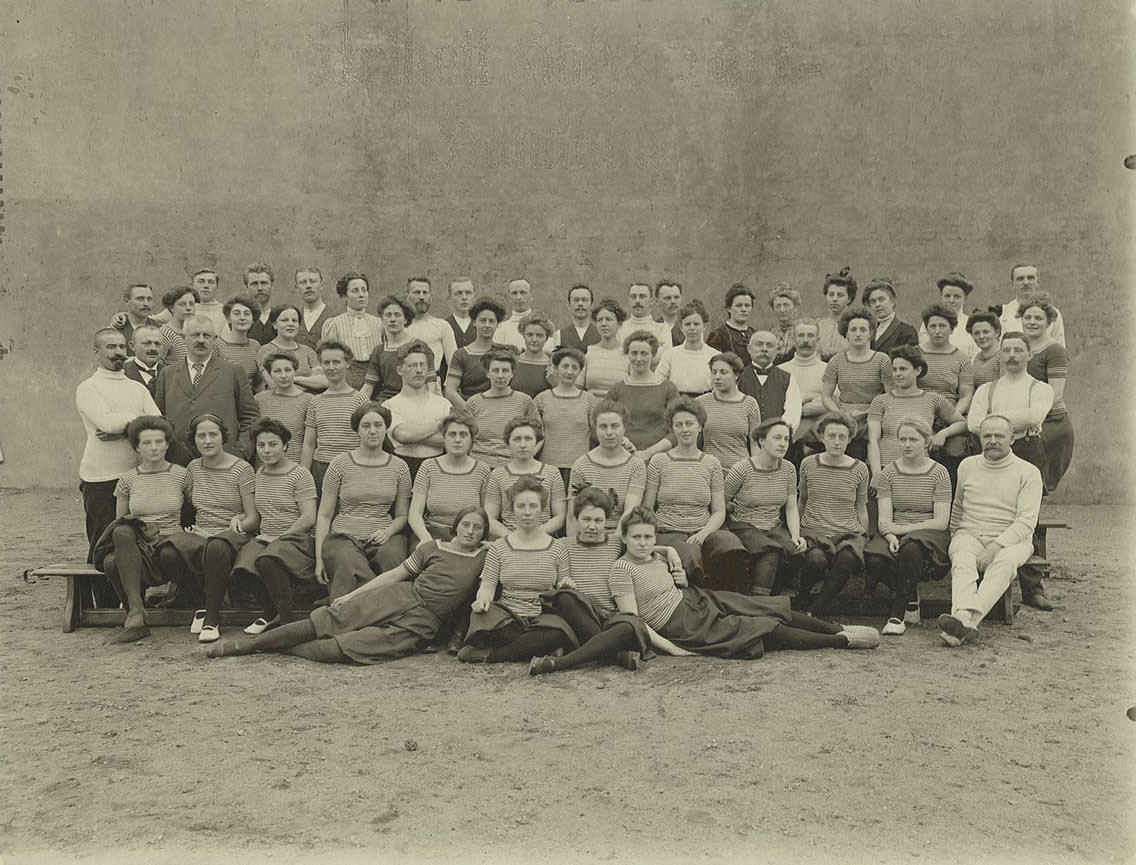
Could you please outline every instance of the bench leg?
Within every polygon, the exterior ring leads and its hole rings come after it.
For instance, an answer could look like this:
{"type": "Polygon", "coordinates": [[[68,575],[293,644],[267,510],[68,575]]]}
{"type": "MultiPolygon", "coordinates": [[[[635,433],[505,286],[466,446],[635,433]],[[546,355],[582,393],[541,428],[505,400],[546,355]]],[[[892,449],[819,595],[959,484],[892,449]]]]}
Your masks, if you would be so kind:
{"type": "Polygon", "coordinates": [[[1013,589],[1016,578],[1006,589],[1001,599],[1002,612],[1005,625],[1010,626],[1014,623],[1013,589]]]}
{"type": "Polygon", "coordinates": [[[86,585],[80,585],[80,578],[76,576],[67,576],[65,602],[63,614],[63,633],[71,633],[79,626],[82,612],[82,595],[86,585]]]}

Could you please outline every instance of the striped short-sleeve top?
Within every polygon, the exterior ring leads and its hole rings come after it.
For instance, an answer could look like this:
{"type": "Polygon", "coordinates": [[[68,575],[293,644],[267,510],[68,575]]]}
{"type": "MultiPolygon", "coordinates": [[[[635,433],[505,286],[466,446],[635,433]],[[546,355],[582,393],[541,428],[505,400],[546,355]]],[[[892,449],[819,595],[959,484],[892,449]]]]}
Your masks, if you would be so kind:
{"type": "Polygon", "coordinates": [[[285,533],[299,516],[302,503],[316,500],[316,489],[311,471],[295,464],[287,473],[268,473],[262,466],[255,474],[255,496],[258,511],[261,517],[260,534],[274,539],[285,533]]]}
{"type": "Polygon", "coordinates": [[[628,362],[621,346],[613,349],[604,348],[597,343],[588,347],[586,353],[585,384],[588,390],[598,397],[604,397],[612,386],[621,381],[628,375],[628,362]]]}
{"type": "Polygon", "coordinates": [[[133,468],[119,479],[114,490],[115,497],[126,497],[130,515],[141,518],[148,525],[163,535],[170,535],[181,531],[180,518],[183,500],[192,489],[187,468],[171,463],[166,470],[158,472],[141,472],[133,468]]]}
{"type": "Polygon", "coordinates": [[[500,584],[501,592],[497,602],[515,616],[527,618],[538,616],[542,610],[540,595],[553,589],[561,576],[567,576],[569,567],[567,552],[562,541],[548,537],[546,546],[541,549],[516,549],[508,535],[490,544],[481,578],[482,585],[494,590],[500,584]]]}
{"type": "Polygon", "coordinates": [[[502,465],[512,457],[503,437],[505,424],[515,417],[537,418],[538,414],[533,399],[528,395],[514,390],[504,395],[492,395],[487,392],[472,396],[467,402],[467,410],[477,419],[479,431],[472,448],[472,455],[487,462],[494,467],[502,465]]]}
{"type": "Polygon", "coordinates": [[[388,454],[385,462],[379,465],[365,465],[357,462],[352,452],[348,451],[331,460],[323,481],[323,495],[336,494],[338,503],[337,512],[330,526],[331,530],[363,541],[377,531],[387,528],[393,520],[393,506],[401,498],[410,496],[411,478],[408,466],[401,458],[388,454]]]}
{"type": "Polygon", "coordinates": [[[263,390],[254,397],[260,409],[261,417],[275,419],[284,425],[292,435],[287,448],[288,458],[296,462],[300,461],[306,430],[305,424],[309,405],[313,398],[312,394],[304,392],[294,395],[279,394],[270,390],[263,390]]]}
{"type": "Polygon", "coordinates": [[[321,366],[313,348],[307,345],[298,343],[296,348],[283,348],[273,341],[261,346],[257,354],[257,364],[259,368],[270,353],[278,353],[287,354],[296,358],[295,373],[301,376],[308,376],[312,374],[312,369],[321,366]]]}
{"type": "Polygon", "coordinates": [[[724,478],[721,466],[717,458],[704,453],[694,458],[676,457],[669,451],[654,455],[648,464],[647,472],[648,486],[657,489],[655,507],[659,532],[697,532],[705,526],[710,518],[713,494],[724,492],[724,478]]]}
{"type": "Polygon", "coordinates": [[[919,384],[923,389],[936,391],[947,397],[953,404],[959,400],[959,387],[970,387],[974,384],[972,363],[965,353],[957,347],[952,345],[949,352],[934,352],[924,345],[920,347],[928,369],[927,373],[919,379],[919,384]]]}
{"type": "Polygon", "coordinates": [[[214,341],[214,351],[217,356],[243,370],[249,378],[251,388],[255,392],[263,387],[258,359],[261,348],[259,341],[249,339],[243,343],[231,343],[218,336],[214,341]]]}
{"type": "Polygon", "coordinates": [[[189,463],[188,470],[192,491],[192,500],[197,512],[196,528],[199,533],[210,536],[227,530],[232,517],[244,512],[241,494],[253,494],[255,486],[255,472],[250,464],[240,458],[227,468],[208,468],[199,457],[189,463]]]}
{"type": "Polygon", "coordinates": [[[952,492],[948,471],[940,464],[934,461],[926,471],[915,474],[900,471],[896,463],[892,462],[881,470],[877,483],[877,497],[892,499],[893,523],[900,525],[922,522],[932,517],[934,502],[951,502],[952,492]]]}
{"type": "Polygon", "coordinates": [[[973,383],[976,390],[983,384],[996,380],[1000,375],[1000,353],[996,351],[990,358],[984,360],[978,354],[971,358],[973,378],[973,383]]]}
{"type": "Polygon", "coordinates": [[[569,494],[574,497],[585,487],[594,486],[606,493],[612,500],[612,513],[605,522],[609,531],[616,529],[629,496],[637,497],[641,501],[645,490],[647,471],[645,462],[638,456],[630,454],[618,465],[604,465],[595,461],[590,453],[584,453],[573,463],[569,477],[569,494]]]}
{"type": "Polygon", "coordinates": [[[164,324],[159,328],[161,339],[160,358],[163,365],[168,366],[175,363],[185,363],[187,356],[187,347],[183,333],[177,331],[168,324],[164,324]]]}
{"type": "Polygon", "coordinates": [[[724,400],[712,391],[697,398],[707,414],[707,420],[703,428],[703,450],[718,459],[724,472],[728,470],[735,464],[749,458],[749,432],[761,422],[760,408],[756,400],[751,396],[743,394],[739,400],[724,400]]]}
{"type": "Polygon", "coordinates": [[[617,612],[610,589],[610,575],[612,566],[621,554],[621,541],[619,535],[609,535],[603,542],[596,544],[583,544],[576,541],[565,541],[568,554],[570,573],[577,590],[588,598],[603,620],[617,612]]]}
{"type": "MultiPolygon", "coordinates": [[[[1055,342],[1051,342],[1040,350],[1032,354],[1027,365],[1027,372],[1034,378],[1047,383],[1051,383],[1056,380],[1065,380],[1068,376],[1068,354],[1066,348],[1055,342]]],[[[1063,398],[1055,401],[1047,415],[1047,419],[1060,419],[1068,413],[1063,398]]]]}
{"type": "Polygon", "coordinates": [[[849,361],[846,351],[841,351],[829,360],[822,379],[823,382],[834,384],[839,387],[839,403],[851,410],[866,411],[872,400],[892,387],[891,360],[881,352],[873,351],[870,357],[863,361],[849,361]]]}
{"type": "Polygon", "coordinates": [[[580,454],[587,452],[591,447],[590,413],[598,399],[588,391],[581,390],[572,396],[561,396],[550,389],[540,392],[535,399],[535,404],[541,416],[545,435],[541,456],[544,461],[559,468],[571,467],[580,454]]]}
{"type": "Polygon", "coordinates": [[[457,513],[467,506],[478,505],[483,502],[485,489],[491,470],[485,462],[476,459],[470,468],[463,472],[451,472],[444,468],[437,458],[429,458],[422,463],[414,479],[413,494],[425,498],[424,521],[428,527],[449,530],[457,513]]]}
{"type": "Polygon", "coordinates": [[[633,595],[636,601],[639,617],[652,629],[659,630],[666,624],[683,598],[682,592],[676,585],[666,563],[657,557],[646,563],[639,563],[622,556],[612,567],[608,586],[613,597],[633,595]]]}
{"type": "Polygon", "coordinates": [[[475,592],[484,566],[486,551],[485,546],[472,553],[463,553],[442,545],[434,539],[418,546],[402,564],[413,579],[413,589],[425,607],[441,620],[452,614],[459,606],[467,605],[475,592]]]}
{"type": "Polygon", "coordinates": [[[799,492],[806,497],[805,506],[800,515],[802,532],[821,537],[834,537],[847,534],[864,534],[868,528],[859,521],[858,509],[866,504],[869,481],[869,470],[861,460],[853,460],[849,466],[831,466],[820,462],[820,454],[807,456],[800,465],[799,492]]]}
{"type": "Polygon", "coordinates": [[[733,507],[732,516],[735,521],[763,530],[770,530],[782,524],[782,510],[789,498],[795,498],[797,493],[797,473],[792,463],[781,458],[773,469],[758,468],[751,458],[735,464],[725,476],[724,484],[726,501],[733,507]]]}
{"type": "Polygon", "coordinates": [[[316,444],[313,459],[320,462],[329,462],[338,455],[359,446],[358,433],[352,430],[350,420],[353,411],[367,401],[359,391],[353,389],[345,392],[325,392],[314,395],[308,405],[305,418],[306,436],[316,435],[316,444]]]}
{"type": "Polygon", "coordinates": [[[933,390],[925,390],[915,395],[882,394],[872,401],[868,414],[869,421],[875,420],[881,423],[880,450],[881,467],[901,457],[897,436],[898,424],[908,417],[916,417],[926,421],[928,425],[934,427],[936,419],[945,422],[953,413],[954,403],[942,394],[933,390]]]}
{"type": "Polygon", "coordinates": [[[512,503],[507,492],[519,478],[525,476],[537,477],[546,495],[540,517],[542,524],[552,518],[551,503],[556,500],[564,501],[566,497],[562,476],[558,468],[547,463],[541,463],[535,472],[524,474],[516,473],[507,465],[500,466],[492,470],[486,486],[485,497],[487,501],[497,501],[500,506],[500,521],[511,530],[516,528],[512,503]]]}

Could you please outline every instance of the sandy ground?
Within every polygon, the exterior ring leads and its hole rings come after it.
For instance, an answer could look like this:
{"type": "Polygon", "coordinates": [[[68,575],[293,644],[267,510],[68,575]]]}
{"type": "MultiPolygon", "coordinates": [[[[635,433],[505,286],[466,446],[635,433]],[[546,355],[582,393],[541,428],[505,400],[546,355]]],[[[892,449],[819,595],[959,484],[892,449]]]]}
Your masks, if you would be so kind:
{"type": "Polygon", "coordinates": [[[341,861],[656,861],[1035,862],[1130,861],[1133,856],[1132,760],[1136,727],[1124,714],[1135,700],[1129,559],[1132,513],[1123,509],[1055,507],[1077,530],[1051,535],[1053,614],[1024,609],[1014,626],[985,625],[982,646],[949,651],[926,624],[872,652],[775,653],[757,662],[662,658],[634,672],[594,668],[532,680],[520,665],[465,667],[440,654],[371,668],[327,667],[276,655],[207,661],[183,629],[161,629],[143,644],[105,647],[103,628],[60,633],[61,582],[22,583],[17,574],[28,566],[81,556],[81,506],[74,494],[0,492],[2,607],[0,695],[0,859],[3,863],[111,860],[115,862],[341,861]]]}

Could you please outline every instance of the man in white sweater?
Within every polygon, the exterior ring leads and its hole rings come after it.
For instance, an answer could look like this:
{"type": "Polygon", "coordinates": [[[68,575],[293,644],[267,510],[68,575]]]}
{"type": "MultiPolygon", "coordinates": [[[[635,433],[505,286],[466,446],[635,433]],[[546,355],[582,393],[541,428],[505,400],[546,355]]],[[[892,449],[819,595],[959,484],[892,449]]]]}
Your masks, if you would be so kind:
{"type": "Polygon", "coordinates": [[[123,370],[127,355],[126,339],[118,329],[108,327],[98,330],[94,337],[94,349],[99,365],[92,375],[77,386],[75,404],[88,436],[78,471],[86,516],[86,530],[91,550],[101,534],[115,517],[114,490],[118,480],[137,465],[137,456],[127,440],[125,431],[128,423],[140,415],[161,415],[150,392],[144,385],[125,376],[123,370]]]}
{"type": "Polygon", "coordinates": [[[950,521],[952,536],[949,550],[952,582],[952,614],[939,616],[938,623],[943,641],[952,647],[974,641],[978,635],[977,626],[1010,585],[1018,569],[1028,561],[1033,549],[1032,538],[1038,519],[1042,495],[1042,480],[1038,468],[1012,454],[1013,424],[1004,415],[990,414],[983,420],[979,434],[984,453],[964,459],[959,467],[957,485],[950,521]]]}

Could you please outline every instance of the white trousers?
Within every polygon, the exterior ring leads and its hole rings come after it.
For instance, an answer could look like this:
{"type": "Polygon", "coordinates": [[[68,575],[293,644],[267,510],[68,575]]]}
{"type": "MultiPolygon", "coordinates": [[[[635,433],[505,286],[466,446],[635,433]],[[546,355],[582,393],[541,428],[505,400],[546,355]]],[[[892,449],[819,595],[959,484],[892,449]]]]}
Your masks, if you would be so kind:
{"type": "Polygon", "coordinates": [[[969,627],[976,627],[1000,599],[1012,581],[1018,569],[1028,561],[1034,549],[1030,540],[1001,549],[980,576],[976,560],[991,538],[986,540],[967,532],[957,532],[952,538],[949,549],[952,585],[952,613],[969,627]]]}

